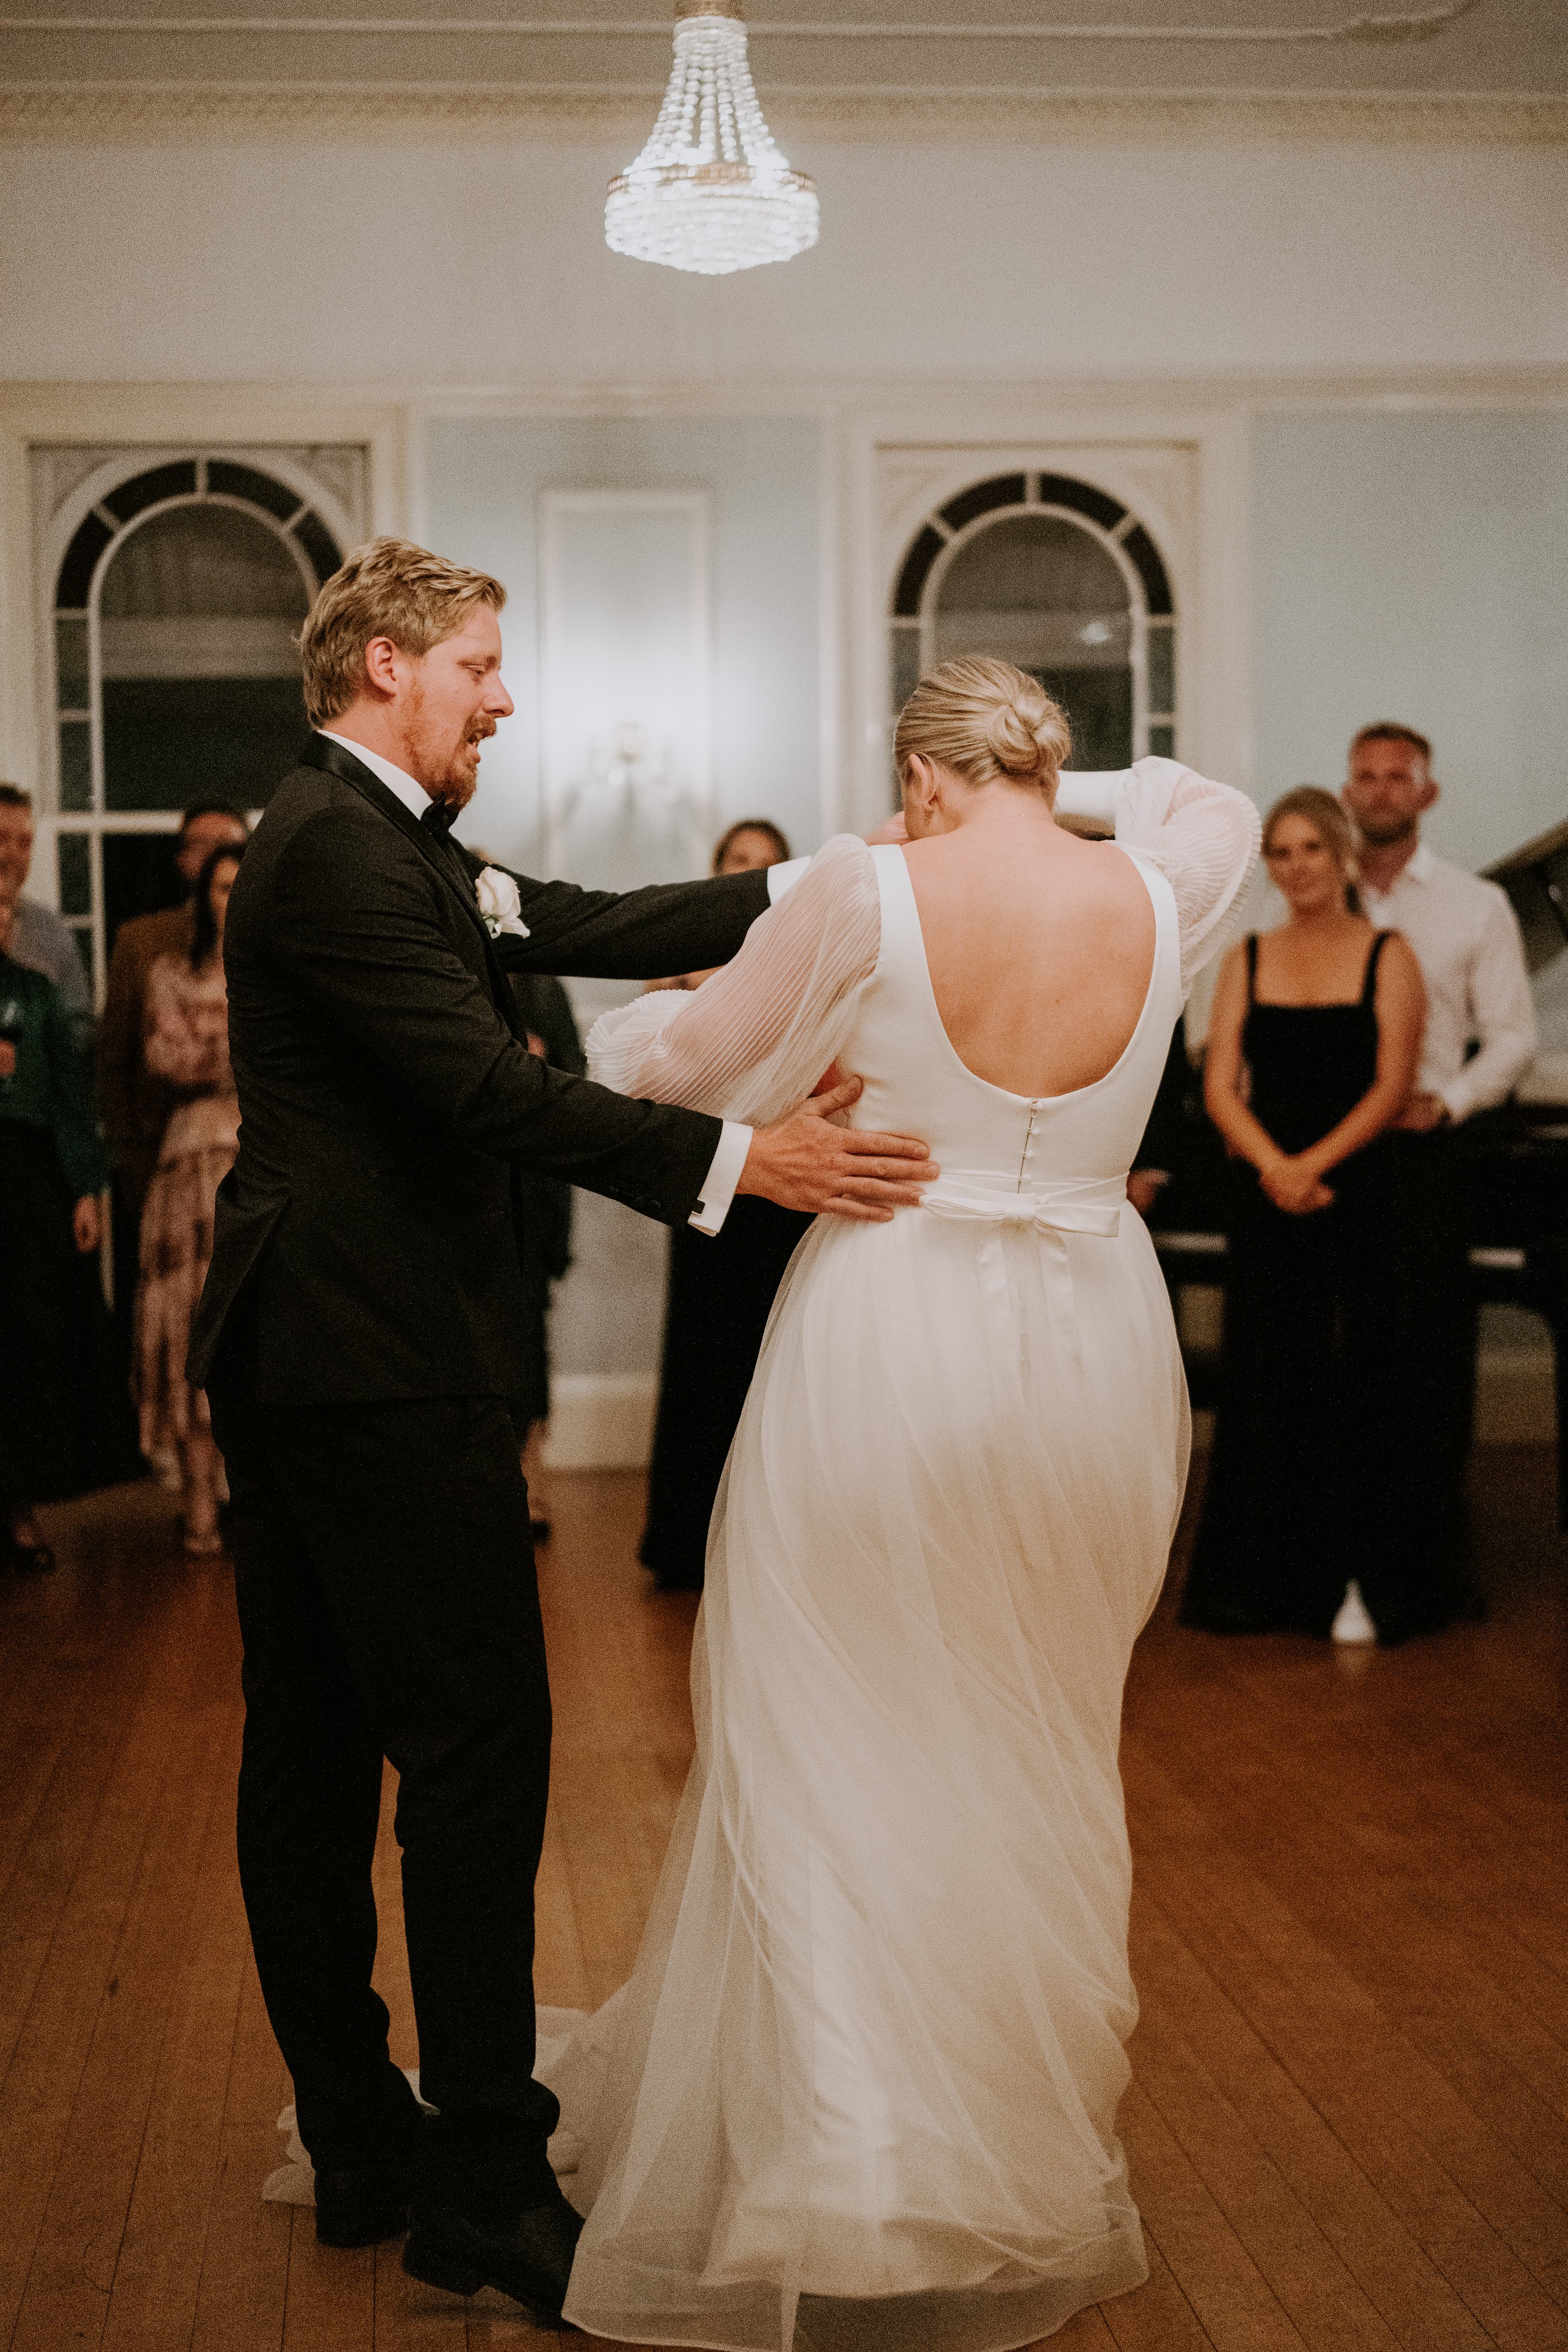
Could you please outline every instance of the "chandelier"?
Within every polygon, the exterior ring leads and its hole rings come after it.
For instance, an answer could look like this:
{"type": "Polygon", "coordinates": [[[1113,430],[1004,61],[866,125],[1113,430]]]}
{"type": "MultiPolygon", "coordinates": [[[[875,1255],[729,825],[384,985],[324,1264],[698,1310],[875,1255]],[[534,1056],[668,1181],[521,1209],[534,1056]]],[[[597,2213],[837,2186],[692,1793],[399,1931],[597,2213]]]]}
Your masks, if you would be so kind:
{"type": "Polygon", "coordinates": [[[812,179],[790,168],[763,121],[749,70],[741,0],[677,0],[673,69],[654,132],[635,163],[611,181],[605,205],[605,240],[614,252],[700,274],[724,274],[791,257],[816,244],[819,204],[812,179]]]}

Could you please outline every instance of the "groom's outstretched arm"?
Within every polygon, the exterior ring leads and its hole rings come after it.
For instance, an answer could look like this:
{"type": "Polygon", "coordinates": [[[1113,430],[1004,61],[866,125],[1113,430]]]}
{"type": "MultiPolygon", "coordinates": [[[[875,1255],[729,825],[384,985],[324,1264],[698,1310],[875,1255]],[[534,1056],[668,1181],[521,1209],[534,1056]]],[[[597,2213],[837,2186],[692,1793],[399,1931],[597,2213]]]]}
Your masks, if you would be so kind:
{"type": "Polygon", "coordinates": [[[495,942],[500,959],[508,970],[614,979],[646,979],[727,962],[737,953],[751,926],[771,902],[766,871],[674,884],[648,886],[627,893],[584,889],[566,882],[542,882],[514,872],[528,939],[504,935],[495,942]]]}
{"type": "MultiPolygon", "coordinates": [[[[668,1223],[684,1222],[701,1200],[724,1127],[718,1118],[676,1106],[630,1098],[548,1066],[511,1034],[484,985],[453,948],[436,913],[438,885],[422,858],[408,854],[396,833],[369,835],[357,812],[331,807],[303,824],[279,861],[266,929],[272,955],[329,1024],[338,1042],[376,1065],[416,1108],[477,1150],[542,1168],[668,1223]]],[[[809,1211],[879,1219],[918,1199],[918,1185],[935,1177],[920,1143],[833,1127],[821,1114],[838,1106],[836,1097],[805,1106],[769,1129],[752,1131],[742,1188],[809,1211]]],[[[243,977],[231,976],[231,999],[244,1039],[243,977]]]]}
{"type": "MultiPolygon", "coordinates": [[[[272,956],[327,1022],[338,1045],[379,1068],[413,1108],[473,1148],[499,1158],[521,1160],[668,1223],[680,1222],[695,1208],[721,1134],[721,1119],[676,1107],[633,1100],[551,1067],[511,1034],[484,982],[456,950],[438,916],[443,886],[392,827],[370,828],[355,811],[330,807],[302,825],[279,860],[266,928],[272,956]]],[[[236,1003],[242,1049],[249,1059],[241,978],[236,1003]]]]}

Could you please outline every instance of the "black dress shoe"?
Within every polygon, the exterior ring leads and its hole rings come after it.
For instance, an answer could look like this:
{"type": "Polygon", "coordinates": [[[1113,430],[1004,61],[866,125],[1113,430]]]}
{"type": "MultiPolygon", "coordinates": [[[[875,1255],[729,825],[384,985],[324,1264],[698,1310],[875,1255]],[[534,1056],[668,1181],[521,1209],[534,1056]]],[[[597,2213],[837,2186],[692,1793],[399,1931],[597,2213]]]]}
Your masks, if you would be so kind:
{"type": "Polygon", "coordinates": [[[559,2326],[575,2248],[584,2223],[559,2192],[553,2200],[495,2219],[479,2220],[450,2205],[421,2201],[416,2209],[403,2255],[404,2270],[423,2282],[467,2296],[489,2284],[519,2301],[536,2326],[559,2326]]]}
{"type": "Polygon", "coordinates": [[[421,2168],[417,2152],[400,2161],[346,2168],[318,2168],[315,2175],[317,2243],[337,2248],[361,2248],[402,2236],[408,2227],[411,2204],[420,2182],[421,2168]]]}

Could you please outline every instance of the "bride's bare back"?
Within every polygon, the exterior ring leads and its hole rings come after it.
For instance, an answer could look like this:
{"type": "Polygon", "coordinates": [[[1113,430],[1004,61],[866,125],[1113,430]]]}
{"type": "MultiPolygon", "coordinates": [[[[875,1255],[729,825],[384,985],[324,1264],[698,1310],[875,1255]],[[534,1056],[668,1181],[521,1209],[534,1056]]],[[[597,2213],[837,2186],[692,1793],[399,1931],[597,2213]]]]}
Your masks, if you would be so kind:
{"type": "Polygon", "coordinates": [[[1065,1094],[1093,1084],[1115,1066],[1134,1033],[1149,990],[1155,948],[1155,917],[1147,887],[1130,858],[1110,844],[1082,840],[1058,827],[1038,799],[1008,794],[1015,805],[906,845],[907,857],[933,992],[944,1030],[959,1057],[975,1076],[1031,1099],[1065,1094]]]}

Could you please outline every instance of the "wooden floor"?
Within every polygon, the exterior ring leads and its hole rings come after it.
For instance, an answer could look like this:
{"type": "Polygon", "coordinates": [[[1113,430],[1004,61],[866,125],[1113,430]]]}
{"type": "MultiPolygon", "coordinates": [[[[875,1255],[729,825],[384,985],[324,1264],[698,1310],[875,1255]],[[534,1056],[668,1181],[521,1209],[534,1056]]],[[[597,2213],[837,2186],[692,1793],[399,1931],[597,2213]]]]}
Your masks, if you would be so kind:
{"type": "MultiPolygon", "coordinates": [[[[1480,1458],[1475,1488],[1490,1622],[1387,1654],[1343,1654],[1288,1638],[1235,1644],[1178,1630],[1166,1602],[1139,1647],[1128,1696],[1124,1766],[1137,1864],[1132,1960],[1143,2003],[1122,2121],[1152,2268],[1144,2290],[1079,2316],[1053,2344],[1137,2352],[1568,2347],[1568,1844],[1564,1839],[1568,1549],[1552,1532],[1548,1459],[1494,1451],[1480,1458]]],[[[120,2352],[458,2352],[533,2340],[499,2295],[466,2304],[405,2280],[395,2251],[320,2253],[308,2214],[259,2201],[289,2086],[262,2014],[236,1883],[231,1813],[239,1729],[237,1635],[227,1570],[181,1558],[164,1498],[142,1487],[49,1515],[63,1562],[53,1580],[0,1587],[0,2346],[28,2352],[100,2346],[120,2352]]],[[[544,1585],[559,1729],[538,1946],[540,1998],[581,2006],[607,1995],[629,1969],[691,1743],[684,1680],[692,1605],[651,1595],[631,1560],[642,1496],[634,1476],[562,1479],[544,1585]]],[[[390,1842],[383,1833],[383,1978],[400,2060],[416,2058],[390,1842]]]]}

